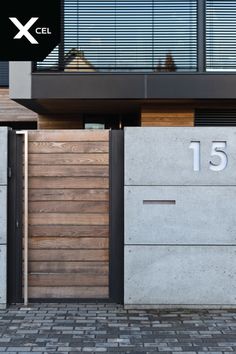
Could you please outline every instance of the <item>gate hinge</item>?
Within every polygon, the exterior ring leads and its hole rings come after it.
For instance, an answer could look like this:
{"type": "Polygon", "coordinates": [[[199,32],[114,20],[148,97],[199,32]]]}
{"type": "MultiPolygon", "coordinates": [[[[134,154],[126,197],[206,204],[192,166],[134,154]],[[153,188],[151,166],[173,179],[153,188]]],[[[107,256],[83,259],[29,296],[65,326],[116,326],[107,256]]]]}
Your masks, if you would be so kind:
{"type": "Polygon", "coordinates": [[[12,176],[12,168],[10,167],[8,167],[8,178],[11,178],[12,176]]]}

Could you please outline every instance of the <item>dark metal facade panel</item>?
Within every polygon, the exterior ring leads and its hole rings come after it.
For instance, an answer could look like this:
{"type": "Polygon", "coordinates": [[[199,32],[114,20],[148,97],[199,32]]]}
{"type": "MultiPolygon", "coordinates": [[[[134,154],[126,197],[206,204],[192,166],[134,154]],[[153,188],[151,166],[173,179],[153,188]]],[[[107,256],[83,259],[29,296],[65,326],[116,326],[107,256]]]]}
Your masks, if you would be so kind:
{"type": "Polygon", "coordinates": [[[63,98],[73,99],[77,98],[84,99],[115,99],[119,98],[123,99],[130,98],[140,99],[144,97],[145,93],[145,83],[143,75],[123,75],[115,74],[111,75],[97,74],[90,75],[90,74],[62,74],[35,74],[32,78],[32,99],[41,99],[54,98],[58,99],[63,98]]]}
{"type": "Polygon", "coordinates": [[[236,75],[210,74],[189,74],[177,75],[171,74],[169,75],[151,75],[147,77],[147,94],[146,98],[151,99],[236,99],[236,75]]]}
{"type": "Polygon", "coordinates": [[[232,74],[152,74],[148,75],[138,74],[129,75],[121,74],[76,74],[57,73],[59,74],[33,74],[32,81],[32,99],[92,99],[90,100],[111,99],[129,100],[136,99],[198,99],[236,99],[236,75],[232,74]]]}

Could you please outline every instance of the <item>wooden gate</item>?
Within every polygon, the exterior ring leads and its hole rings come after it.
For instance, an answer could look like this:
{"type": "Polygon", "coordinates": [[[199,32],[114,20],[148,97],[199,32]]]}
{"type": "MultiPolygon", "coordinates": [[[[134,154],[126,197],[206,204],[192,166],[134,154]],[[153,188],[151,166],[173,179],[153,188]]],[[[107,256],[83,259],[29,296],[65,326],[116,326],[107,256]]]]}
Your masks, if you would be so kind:
{"type": "Polygon", "coordinates": [[[29,298],[87,298],[109,298],[109,131],[86,131],[82,130],[72,131],[62,131],[28,131],[29,143],[29,252],[29,298]]]}

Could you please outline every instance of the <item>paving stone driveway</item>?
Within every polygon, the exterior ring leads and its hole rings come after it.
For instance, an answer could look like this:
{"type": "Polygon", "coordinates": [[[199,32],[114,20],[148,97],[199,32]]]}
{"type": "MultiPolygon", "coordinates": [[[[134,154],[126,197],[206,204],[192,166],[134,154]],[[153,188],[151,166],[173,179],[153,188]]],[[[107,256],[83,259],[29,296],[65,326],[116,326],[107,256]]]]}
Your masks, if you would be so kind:
{"type": "Polygon", "coordinates": [[[236,311],[165,311],[125,311],[123,307],[112,304],[35,304],[27,308],[16,306],[12,306],[5,311],[0,309],[0,352],[11,353],[76,353],[80,352],[101,353],[160,353],[201,353],[205,352],[218,353],[236,353],[236,311]]]}

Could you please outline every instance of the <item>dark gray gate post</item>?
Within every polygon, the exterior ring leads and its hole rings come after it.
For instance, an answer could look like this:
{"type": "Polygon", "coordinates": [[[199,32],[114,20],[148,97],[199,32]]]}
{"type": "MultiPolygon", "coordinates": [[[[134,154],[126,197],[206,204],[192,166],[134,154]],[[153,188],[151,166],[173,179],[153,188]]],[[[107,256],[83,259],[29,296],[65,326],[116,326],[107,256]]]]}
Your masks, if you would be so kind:
{"type": "Polygon", "coordinates": [[[23,204],[22,195],[22,183],[23,179],[22,172],[22,137],[18,135],[17,136],[15,131],[9,131],[8,156],[8,169],[9,173],[8,178],[8,220],[7,231],[8,235],[7,260],[7,303],[17,303],[22,302],[22,202],[23,204]]]}
{"type": "Polygon", "coordinates": [[[111,130],[110,133],[110,258],[109,281],[110,300],[119,303],[123,303],[124,299],[124,132],[121,130],[111,130]]]}

